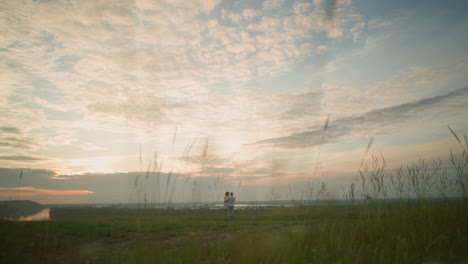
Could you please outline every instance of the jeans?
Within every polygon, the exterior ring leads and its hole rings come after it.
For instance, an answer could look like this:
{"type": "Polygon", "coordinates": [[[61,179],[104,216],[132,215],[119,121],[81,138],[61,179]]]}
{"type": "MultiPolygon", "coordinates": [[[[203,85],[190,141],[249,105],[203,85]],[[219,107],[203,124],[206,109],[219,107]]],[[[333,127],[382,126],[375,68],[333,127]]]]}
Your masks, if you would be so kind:
{"type": "Polygon", "coordinates": [[[228,206],[227,214],[228,218],[232,218],[234,213],[234,206],[228,206]]]}

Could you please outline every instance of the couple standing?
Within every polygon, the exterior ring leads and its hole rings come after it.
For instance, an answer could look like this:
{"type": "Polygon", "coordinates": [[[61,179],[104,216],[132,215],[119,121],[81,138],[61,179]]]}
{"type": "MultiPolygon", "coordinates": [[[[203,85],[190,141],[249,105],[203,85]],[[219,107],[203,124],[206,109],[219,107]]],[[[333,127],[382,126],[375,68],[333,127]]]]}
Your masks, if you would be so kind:
{"type": "Polygon", "coordinates": [[[236,200],[234,196],[233,192],[226,192],[224,198],[225,217],[230,218],[232,218],[234,213],[234,205],[236,200]]]}

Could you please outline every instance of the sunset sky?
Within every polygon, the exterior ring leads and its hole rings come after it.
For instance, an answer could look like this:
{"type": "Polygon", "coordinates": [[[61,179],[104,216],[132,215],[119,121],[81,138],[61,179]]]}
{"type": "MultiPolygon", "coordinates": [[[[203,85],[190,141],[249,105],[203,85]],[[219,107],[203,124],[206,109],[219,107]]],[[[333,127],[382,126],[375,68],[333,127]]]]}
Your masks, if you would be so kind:
{"type": "Polygon", "coordinates": [[[330,185],[330,198],[342,198],[342,189],[358,171],[362,160],[374,153],[385,156],[388,170],[421,158],[447,160],[451,152],[461,148],[447,126],[461,137],[468,132],[468,1],[464,0],[334,0],[293,1],[279,0],[222,1],[218,0],[133,0],[111,1],[0,0],[0,200],[27,199],[45,203],[125,203],[146,200],[150,202],[216,200],[226,189],[235,191],[239,200],[252,200],[297,198],[304,193],[304,183],[319,178],[330,185]]]}

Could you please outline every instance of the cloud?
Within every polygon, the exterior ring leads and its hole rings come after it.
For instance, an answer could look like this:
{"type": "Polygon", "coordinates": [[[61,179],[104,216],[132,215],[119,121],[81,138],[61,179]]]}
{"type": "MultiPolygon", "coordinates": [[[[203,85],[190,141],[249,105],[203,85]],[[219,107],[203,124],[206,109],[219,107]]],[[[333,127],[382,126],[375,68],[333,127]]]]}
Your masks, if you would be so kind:
{"type": "Polygon", "coordinates": [[[389,97],[396,96],[408,98],[417,88],[422,87],[426,90],[426,86],[435,82],[442,82],[448,77],[452,69],[450,67],[444,68],[435,68],[413,67],[408,70],[400,72],[394,79],[387,80],[378,82],[369,86],[366,94],[369,96],[385,96],[389,97]]]}
{"type": "Polygon", "coordinates": [[[320,104],[320,97],[318,93],[303,93],[305,94],[291,95],[283,95],[278,97],[278,101],[284,101],[284,107],[277,116],[278,116],[280,120],[293,120],[306,118],[319,113],[318,105],[320,104]]]}
{"type": "Polygon", "coordinates": [[[307,2],[296,2],[295,4],[294,2],[293,9],[295,14],[304,14],[309,12],[312,7],[312,4],[307,2]]]}
{"type": "Polygon", "coordinates": [[[262,15],[262,12],[260,10],[252,9],[244,9],[242,12],[242,16],[248,21],[250,21],[262,15]]]}
{"type": "Polygon", "coordinates": [[[239,14],[230,12],[227,10],[223,9],[222,11],[221,9],[221,14],[223,19],[227,21],[233,22],[235,24],[239,24],[242,18],[243,17],[239,14]]]}
{"type": "Polygon", "coordinates": [[[412,117],[417,113],[419,114],[430,111],[434,111],[443,104],[454,105],[463,105],[467,98],[468,94],[468,87],[460,89],[445,94],[416,101],[386,108],[373,110],[360,115],[344,117],[331,122],[327,131],[322,128],[316,128],[305,132],[293,134],[288,136],[261,140],[251,144],[262,147],[291,148],[304,148],[329,143],[334,143],[346,137],[358,134],[361,136],[372,135],[378,133],[386,133],[389,127],[412,117]]]}
{"type": "Polygon", "coordinates": [[[6,137],[0,136],[0,148],[10,148],[14,149],[31,150],[37,149],[40,146],[33,139],[26,137],[20,135],[20,136],[17,137],[7,136],[6,137]]]}
{"type": "MultiPolygon", "coordinates": [[[[49,81],[49,90],[61,95],[62,105],[54,104],[43,98],[35,100],[39,105],[57,110],[61,107],[67,107],[77,110],[82,109],[92,97],[87,97],[84,91],[92,87],[112,91],[104,93],[108,100],[139,90],[146,90],[164,96],[188,97],[199,94],[202,86],[208,93],[216,82],[231,81],[247,82],[280,74],[289,70],[291,66],[310,54],[301,49],[302,42],[312,35],[310,30],[327,30],[323,26],[313,27],[314,23],[301,27],[291,15],[277,18],[262,16],[259,10],[247,9],[242,11],[242,15],[231,12],[225,13],[237,23],[242,18],[249,20],[259,17],[259,22],[246,25],[226,26],[215,19],[198,17],[199,12],[213,12],[220,1],[192,1],[188,4],[184,1],[169,1],[167,8],[144,1],[140,2],[125,1],[102,4],[98,8],[92,2],[80,5],[51,2],[35,2],[34,7],[38,12],[32,12],[33,6],[20,4],[4,6],[11,16],[26,20],[33,16],[32,25],[22,25],[29,33],[24,36],[21,28],[9,24],[11,33],[3,41],[6,47],[20,40],[28,44],[21,49],[28,57],[16,53],[14,49],[8,52],[6,59],[11,59],[19,65],[29,65],[21,70],[32,76],[36,76],[49,81]],[[52,71],[55,78],[47,78],[52,71]]],[[[321,14],[318,10],[313,15],[319,20],[321,14]]],[[[27,84],[8,86],[25,88],[27,84]]],[[[273,1],[267,1],[264,5],[273,5],[273,1]]]]}
{"type": "Polygon", "coordinates": [[[60,196],[77,195],[88,195],[93,193],[92,191],[80,190],[56,190],[44,189],[40,189],[33,187],[24,187],[10,188],[6,188],[0,187],[0,197],[10,197],[14,196],[27,197],[33,197],[41,195],[51,195],[55,196],[60,195],[60,196]]]}
{"type": "Polygon", "coordinates": [[[325,45],[321,45],[316,47],[316,52],[320,54],[323,53],[327,52],[330,48],[329,46],[325,45]]]}
{"type": "Polygon", "coordinates": [[[358,29],[362,28],[363,22],[363,17],[360,15],[355,13],[350,7],[350,3],[339,1],[327,1],[327,5],[309,11],[307,11],[313,7],[309,4],[299,2],[294,5],[295,14],[293,18],[294,19],[295,27],[301,28],[306,31],[325,32],[329,39],[335,39],[350,36],[354,38],[361,32],[358,29]]]}
{"type": "Polygon", "coordinates": [[[111,201],[116,202],[128,202],[128,197],[132,190],[132,183],[136,173],[122,173],[104,174],[100,173],[76,175],[61,175],[49,170],[27,169],[14,169],[0,168],[1,185],[0,194],[3,197],[27,196],[31,197],[34,200],[47,203],[56,202],[67,202],[80,203],[93,201],[94,202],[107,202],[111,201]],[[59,201],[55,200],[47,196],[78,196],[76,200],[68,200],[59,201]],[[121,193],[122,197],[115,197],[116,192],[121,193]],[[22,179],[18,178],[22,170],[22,179]],[[61,179],[68,178],[65,180],[61,179]]]}
{"type": "Polygon", "coordinates": [[[0,131],[4,133],[11,134],[20,134],[20,130],[16,127],[0,127],[0,131]]]}
{"type": "Polygon", "coordinates": [[[86,151],[105,150],[104,149],[106,148],[89,143],[85,143],[80,146],[80,148],[86,151]]]}
{"type": "Polygon", "coordinates": [[[456,65],[456,69],[458,70],[461,70],[467,72],[468,72],[468,62],[461,62],[463,63],[459,63],[456,65]]]}
{"type": "Polygon", "coordinates": [[[284,0],[265,0],[263,3],[263,8],[266,10],[271,10],[280,8],[284,4],[284,0]]]}
{"type": "Polygon", "coordinates": [[[320,6],[326,1],[324,0],[313,0],[314,7],[315,6],[320,6]]]}
{"type": "Polygon", "coordinates": [[[382,103],[374,98],[376,97],[366,97],[364,92],[359,88],[346,85],[339,85],[331,83],[324,83],[320,89],[323,104],[321,106],[322,111],[335,117],[336,118],[348,115],[360,114],[371,110],[377,107],[382,107],[382,103]],[[373,100],[378,102],[376,104],[373,100]]]}
{"type": "Polygon", "coordinates": [[[374,29],[379,29],[396,25],[403,22],[405,20],[411,15],[409,13],[405,13],[403,14],[398,14],[392,17],[388,18],[373,18],[369,20],[368,20],[367,24],[369,28],[374,29]]]}
{"type": "Polygon", "coordinates": [[[28,163],[42,161],[46,160],[49,158],[41,157],[28,156],[10,155],[0,155],[0,160],[11,161],[17,162],[28,163]]]}
{"type": "MultiPolygon", "coordinates": [[[[4,127],[16,127],[22,134],[26,133],[30,130],[42,125],[46,122],[47,118],[44,112],[40,110],[28,108],[19,103],[15,104],[9,103],[5,105],[0,105],[0,110],[2,111],[2,115],[4,127]]],[[[15,135],[19,135],[17,132],[14,136],[15,135]]]]}
{"type": "Polygon", "coordinates": [[[355,42],[359,40],[362,32],[365,27],[365,22],[358,22],[360,23],[356,23],[350,30],[350,34],[351,34],[353,39],[355,42]]]}
{"type": "MultiPolygon", "coordinates": [[[[30,175],[35,178],[39,180],[39,182],[54,176],[56,176],[55,172],[51,170],[39,169],[18,169],[0,168],[0,175],[5,179],[9,178],[16,179],[13,183],[17,183],[17,180],[18,175],[20,175],[21,171],[23,171],[23,175],[30,175]]],[[[12,185],[6,184],[6,186],[14,186],[12,185]]]]}
{"type": "MultiPolygon", "coordinates": [[[[357,114],[369,111],[376,108],[384,108],[399,104],[416,100],[432,95],[446,93],[446,87],[452,85],[450,81],[459,73],[454,64],[444,67],[437,68],[415,67],[411,67],[408,69],[399,71],[389,79],[368,84],[364,86],[353,86],[328,82],[323,84],[320,89],[323,100],[322,111],[338,118],[344,115],[357,114]]],[[[345,62],[340,61],[328,67],[332,68],[337,64],[343,65],[351,62],[345,62]]],[[[332,70],[337,73],[341,71],[336,70],[332,70]]]]}
{"type": "Polygon", "coordinates": [[[201,5],[205,13],[209,13],[222,1],[220,0],[202,0],[201,3],[201,5]]]}
{"type": "MultiPolygon", "coordinates": [[[[324,20],[326,6],[320,5],[298,4],[289,9],[282,6],[291,4],[280,1],[264,1],[265,12],[259,9],[227,9],[217,1],[131,1],[74,3],[58,1],[20,2],[5,2],[0,5],[9,18],[0,26],[0,30],[8,32],[0,41],[2,47],[1,70],[6,73],[0,92],[0,109],[5,120],[4,127],[16,127],[22,134],[0,134],[0,147],[18,150],[14,155],[35,156],[23,152],[60,146],[63,151],[88,141],[78,139],[82,130],[102,130],[114,133],[132,132],[131,142],[143,135],[164,142],[163,135],[177,125],[186,136],[230,134],[238,143],[295,132],[306,122],[314,120],[320,110],[320,95],[311,93],[272,95],[255,95],[256,91],[244,95],[242,88],[248,85],[252,87],[288,73],[314,55],[315,38],[352,38],[350,29],[362,19],[355,15],[355,10],[343,4],[337,3],[336,17],[333,26],[324,20]],[[254,133],[259,127],[268,128],[263,134],[254,133]]],[[[96,149],[94,145],[81,145],[85,150],[96,149]]]]}
{"type": "Polygon", "coordinates": [[[294,95],[288,94],[257,96],[242,95],[236,96],[219,94],[215,95],[208,95],[200,101],[196,100],[186,102],[182,104],[175,103],[152,95],[132,96],[123,97],[122,100],[108,101],[97,99],[95,104],[88,106],[82,111],[86,111],[84,122],[90,117],[95,118],[89,122],[99,122],[105,125],[116,127],[130,127],[134,129],[142,128],[152,132],[157,131],[162,132],[167,128],[174,129],[173,124],[178,124],[182,134],[190,134],[195,130],[202,130],[209,134],[232,133],[241,133],[246,135],[255,131],[258,125],[268,128],[272,131],[278,130],[283,131],[299,127],[301,122],[309,120],[320,111],[320,95],[316,93],[306,93],[294,95]]]}
{"type": "Polygon", "coordinates": [[[36,103],[36,104],[42,107],[50,109],[57,111],[61,111],[62,112],[67,110],[68,108],[69,107],[58,104],[51,103],[43,99],[37,97],[32,100],[36,103]]]}
{"type": "Polygon", "coordinates": [[[182,157],[178,157],[179,162],[187,164],[186,166],[190,169],[189,177],[184,177],[184,180],[191,180],[195,181],[199,179],[204,179],[208,185],[218,178],[222,180],[223,185],[228,186],[233,185],[238,186],[253,185],[268,180],[270,181],[275,178],[287,177],[292,175],[272,166],[272,160],[259,156],[255,156],[247,157],[249,153],[251,155],[255,152],[254,148],[249,150],[244,150],[246,155],[243,153],[209,153],[206,155],[194,155],[182,157]]]}
{"type": "MultiPolygon", "coordinates": [[[[20,153],[24,153],[24,151],[32,151],[57,146],[67,145],[75,141],[75,130],[73,129],[70,121],[49,120],[47,122],[39,119],[37,123],[37,127],[20,124],[21,130],[19,134],[12,134],[0,133],[0,148],[6,148],[16,150],[20,153]],[[38,131],[33,131],[33,129],[40,130],[38,131]]],[[[8,122],[15,123],[14,120],[8,120],[8,122]]]]}
{"type": "Polygon", "coordinates": [[[231,153],[222,155],[214,153],[208,153],[205,155],[193,155],[182,157],[177,157],[178,162],[183,166],[190,166],[190,172],[186,174],[190,174],[190,177],[207,177],[215,175],[218,177],[231,177],[238,172],[238,166],[232,159],[235,154],[231,153]]]}

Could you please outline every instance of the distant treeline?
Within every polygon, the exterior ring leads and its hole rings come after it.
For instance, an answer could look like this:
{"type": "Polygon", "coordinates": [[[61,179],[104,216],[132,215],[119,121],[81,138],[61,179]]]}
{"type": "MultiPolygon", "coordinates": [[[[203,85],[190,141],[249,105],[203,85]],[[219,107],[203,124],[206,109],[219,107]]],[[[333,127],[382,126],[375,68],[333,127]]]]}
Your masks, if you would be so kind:
{"type": "MultiPolygon", "coordinates": [[[[88,218],[117,217],[129,217],[133,216],[138,217],[156,216],[191,215],[203,216],[204,215],[224,215],[224,209],[195,208],[191,209],[187,208],[181,209],[174,209],[170,208],[166,209],[156,208],[136,208],[114,207],[103,207],[99,208],[95,207],[83,207],[72,206],[68,207],[54,207],[50,209],[50,219],[88,218]]],[[[269,208],[261,207],[253,207],[240,210],[236,210],[236,214],[247,215],[257,215],[262,214],[269,208]]]]}

